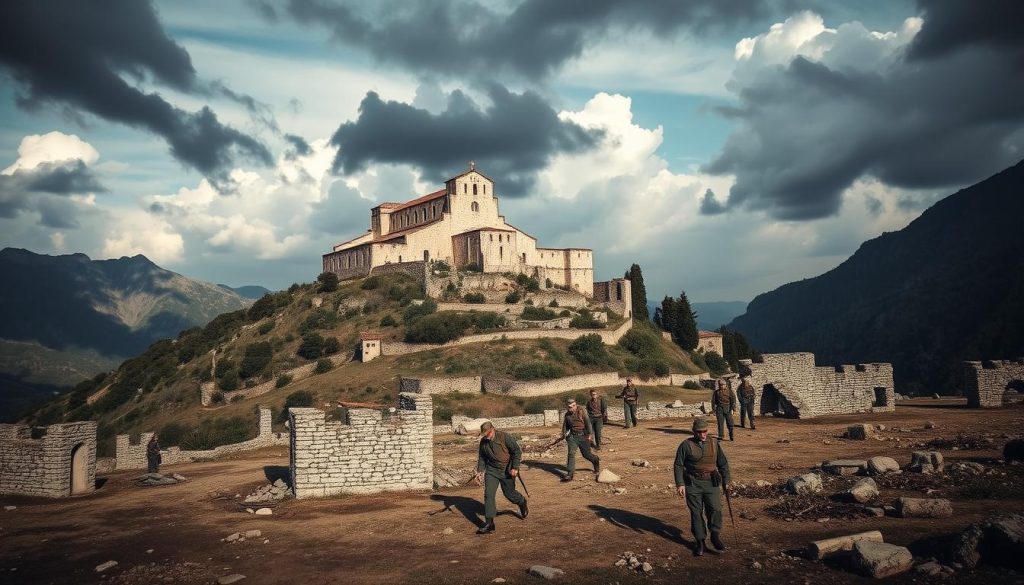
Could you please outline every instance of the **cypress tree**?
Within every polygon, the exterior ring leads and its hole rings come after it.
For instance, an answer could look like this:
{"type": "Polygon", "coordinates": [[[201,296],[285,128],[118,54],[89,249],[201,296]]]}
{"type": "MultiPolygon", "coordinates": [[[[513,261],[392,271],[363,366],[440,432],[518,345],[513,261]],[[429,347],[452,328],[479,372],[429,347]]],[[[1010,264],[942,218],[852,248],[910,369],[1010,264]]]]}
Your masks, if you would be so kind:
{"type": "Polygon", "coordinates": [[[649,311],[647,305],[646,289],[641,268],[638,264],[634,263],[626,274],[625,278],[631,282],[631,293],[634,319],[646,321],[650,319],[649,311]]]}
{"type": "Polygon", "coordinates": [[[674,334],[675,330],[674,326],[676,315],[676,300],[669,296],[665,296],[661,304],[661,307],[659,311],[660,321],[660,326],[663,330],[674,334]]]}
{"type": "Polygon", "coordinates": [[[696,325],[696,315],[693,311],[686,295],[685,291],[681,291],[679,298],[675,302],[675,313],[673,321],[673,333],[676,343],[685,350],[693,350],[697,347],[698,341],[698,331],[696,325]]]}

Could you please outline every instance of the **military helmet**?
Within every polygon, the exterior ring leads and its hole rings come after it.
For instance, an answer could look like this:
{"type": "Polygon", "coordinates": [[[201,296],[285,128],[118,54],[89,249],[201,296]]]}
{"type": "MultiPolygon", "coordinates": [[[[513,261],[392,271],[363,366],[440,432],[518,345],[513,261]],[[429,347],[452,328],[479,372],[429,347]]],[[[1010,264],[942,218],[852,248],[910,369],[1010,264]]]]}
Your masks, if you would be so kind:
{"type": "Polygon", "coordinates": [[[697,417],[694,421],[691,429],[695,432],[702,431],[707,431],[709,427],[706,419],[702,417],[697,417]]]}

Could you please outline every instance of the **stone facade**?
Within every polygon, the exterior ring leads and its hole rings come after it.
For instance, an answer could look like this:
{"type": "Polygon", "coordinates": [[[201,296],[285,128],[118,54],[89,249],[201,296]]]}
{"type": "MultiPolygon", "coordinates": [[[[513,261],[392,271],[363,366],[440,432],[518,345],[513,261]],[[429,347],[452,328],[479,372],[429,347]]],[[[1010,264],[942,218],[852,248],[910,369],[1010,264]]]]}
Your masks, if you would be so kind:
{"type": "MultiPolygon", "coordinates": [[[[171,447],[161,450],[162,465],[167,465],[213,459],[225,454],[245,451],[274,446],[287,446],[289,442],[288,434],[272,432],[272,414],[269,409],[259,408],[259,432],[256,438],[239,443],[219,446],[209,450],[182,450],[178,447],[171,447]]],[[[143,469],[147,468],[146,447],[154,432],[141,433],[139,443],[132,443],[128,435],[117,435],[116,440],[116,469],[143,469]]]]}
{"type": "Polygon", "coordinates": [[[604,306],[628,319],[632,318],[632,303],[631,282],[627,279],[614,279],[610,281],[594,283],[594,299],[604,304],[604,306]]]}
{"type": "Polygon", "coordinates": [[[370,209],[370,229],[364,234],[335,246],[322,258],[323,270],[334,272],[344,279],[376,274],[380,267],[416,262],[443,261],[455,269],[475,265],[486,273],[512,272],[531,275],[589,296],[593,295],[593,255],[591,250],[583,248],[556,249],[539,247],[536,238],[507,223],[500,213],[493,181],[472,167],[468,171],[446,181],[445,188],[404,203],[384,203],[370,209]]]}
{"type": "Polygon", "coordinates": [[[723,335],[717,332],[700,330],[698,333],[698,341],[697,350],[703,352],[714,352],[721,356],[724,356],[723,341],[723,335]]]}
{"type": "Polygon", "coordinates": [[[875,363],[816,368],[813,353],[783,353],[779,354],[764,354],[762,362],[754,363],[750,360],[740,360],[740,374],[748,376],[756,391],[756,408],[761,414],[774,413],[790,417],[809,418],[826,415],[865,412],[884,412],[896,409],[891,363],[875,363]]]}
{"type": "Polygon", "coordinates": [[[1024,357],[1013,360],[987,361],[965,361],[965,394],[968,399],[968,405],[972,407],[1002,407],[1005,403],[1018,401],[1024,398],[1024,357]]]}
{"type": "Polygon", "coordinates": [[[433,477],[432,402],[430,395],[399,393],[399,407],[388,412],[369,409],[348,409],[346,422],[327,421],[325,411],[311,408],[293,408],[289,410],[291,443],[290,465],[294,494],[299,499],[334,495],[406,490],[431,489],[433,477]]]}
{"type": "Polygon", "coordinates": [[[95,492],[96,466],[96,422],[87,421],[51,425],[35,428],[35,438],[32,428],[26,425],[10,424],[0,424],[0,494],[12,494],[56,498],[95,492]]]}

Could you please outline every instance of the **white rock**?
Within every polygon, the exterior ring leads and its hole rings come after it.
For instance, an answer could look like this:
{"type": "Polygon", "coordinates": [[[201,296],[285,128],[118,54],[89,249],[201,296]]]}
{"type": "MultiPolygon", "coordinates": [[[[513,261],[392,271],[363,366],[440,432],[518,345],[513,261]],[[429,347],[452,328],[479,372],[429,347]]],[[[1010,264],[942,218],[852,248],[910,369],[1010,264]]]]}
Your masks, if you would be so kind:
{"type": "Polygon", "coordinates": [[[535,576],[550,580],[565,574],[563,570],[556,568],[540,565],[534,565],[529,568],[528,573],[535,576]]]}
{"type": "Polygon", "coordinates": [[[602,469],[598,475],[597,482],[602,483],[615,483],[621,481],[621,477],[607,469],[602,469]]]}
{"type": "Polygon", "coordinates": [[[633,466],[642,467],[650,467],[651,463],[647,460],[641,459],[635,459],[631,462],[633,466]]]}
{"type": "Polygon", "coordinates": [[[241,539],[241,534],[237,532],[236,532],[227,536],[225,539],[226,542],[233,542],[239,540],[240,537],[241,539]]]}
{"type": "Polygon", "coordinates": [[[221,577],[217,581],[219,585],[229,585],[246,579],[246,576],[241,574],[233,574],[221,577]]]}
{"type": "Polygon", "coordinates": [[[860,541],[855,543],[852,558],[852,564],[857,571],[874,578],[882,578],[901,573],[910,569],[913,564],[913,556],[908,548],[882,542],[860,541]]]}
{"type": "Polygon", "coordinates": [[[898,471],[900,468],[898,463],[894,458],[883,456],[871,457],[867,462],[868,471],[872,474],[877,475],[898,471]]]}
{"type": "Polygon", "coordinates": [[[252,529],[254,530],[247,530],[244,534],[245,538],[256,538],[262,536],[262,535],[261,531],[257,529],[252,529]]]}
{"type": "Polygon", "coordinates": [[[646,562],[644,562],[641,567],[641,570],[645,573],[649,573],[653,572],[654,568],[653,567],[650,563],[646,562]]]}
{"type": "Polygon", "coordinates": [[[273,511],[269,508],[260,508],[254,511],[255,515],[272,515],[273,511]]]}
{"type": "Polygon", "coordinates": [[[101,564],[96,566],[95,569],[96,572],[103,572],[118,565],[117,561],[110,560],[101,564]]]}
{"type": "Polygon", "coordinates": [[[812,473],[807,473],[790,479],[787,483],[787,489],[792,493],[798,495],[808,493],[820,493],[823,489],[822,481],[819,475],[812,473]]]}
{"type": "Polygon", "coordinates": [[[454,531],[451,527],[447,527],[441,532],[446,535],[450,535],[454,533],[454,531]]]}
{"type": "Polygon", "coordinates": [[[8,506],[4,506],[4,510],[6,511],[10,511],[18,509],[17,508],[17,506],[9,505],[8,506]]]}

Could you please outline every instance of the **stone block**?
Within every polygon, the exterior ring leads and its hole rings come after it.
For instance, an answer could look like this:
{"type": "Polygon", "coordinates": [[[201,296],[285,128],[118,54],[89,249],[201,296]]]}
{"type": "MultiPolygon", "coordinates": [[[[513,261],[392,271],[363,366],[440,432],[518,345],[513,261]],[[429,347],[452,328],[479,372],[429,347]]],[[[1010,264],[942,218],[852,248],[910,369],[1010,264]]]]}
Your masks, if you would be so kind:
{"type": "Polygon", "coordinates": [[[867,469],[867,461],[863,460],[833,460],[829,461],[824,461],[821,466],[822,470],[833,475],[854,475],[862,472],[867,469]]]}
{"type": "Polygon", "coordinates": [[[858,424],[854,425],[848,426],[846,433],[846,438],[857,440],[864,440],[873,438],[876,436],[874,427],[869,424],[858,424]]]}
{"type": "Polygon", "coordinates": [[[859,541],[854,546],[851,562],[856,571],[866,576],[878,579],[887,577],[907,571],[913,566],[913,556],[907,548],[882,542],[864,541],[859,541]]]}
{"type": "Polygon", "coordinates": [[[892,472],[899,471],[900,467],[897,461],[891,457],[881,456],[871,457],[867,462],[867,468],[868,472],[874,475],[879,475],[892,472]]]}
{"type": "Polygon", "coordinates": [[[807,473],[790,479],[787,483],[787,490],[791,493],[798,495],[804,494],[819,493],[824,489],[819,475],[812,473],[807,473]]]}
{"type": "Polygon", "coordinates": [[[911,498],[901,497],[896,500],[895,506],[897,515],[901,517],[934,518],[947,517],[952,516],[953,512],[951,503],[948,499],[934,498],[936,499],[920,498],[911,498]]]}

